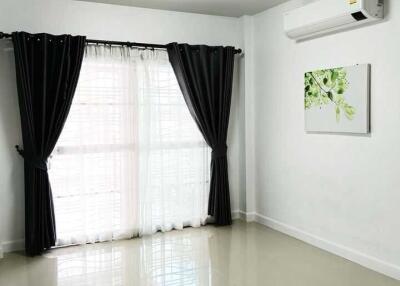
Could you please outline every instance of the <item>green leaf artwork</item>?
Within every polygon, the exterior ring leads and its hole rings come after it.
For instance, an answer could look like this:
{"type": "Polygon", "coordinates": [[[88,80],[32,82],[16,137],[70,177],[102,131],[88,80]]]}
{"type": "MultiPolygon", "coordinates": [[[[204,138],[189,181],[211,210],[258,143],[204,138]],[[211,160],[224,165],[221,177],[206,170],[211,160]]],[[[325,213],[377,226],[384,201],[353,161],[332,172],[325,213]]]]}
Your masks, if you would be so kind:
{"type": "Polygon", "coordinates": [[[352,120],[356,114],[356,110],[354,107],[347,103],[344,96],[349,84],[346,78],[346,70],[343,68],[336,68],[334,69],[329,69],[310,72],[305,73],[305,109],[309,109],[316,106],[321,108],[323,106],[331,103],[335,104],[336,121],[339,122],[343,113],[348,120],[352,120]]]}

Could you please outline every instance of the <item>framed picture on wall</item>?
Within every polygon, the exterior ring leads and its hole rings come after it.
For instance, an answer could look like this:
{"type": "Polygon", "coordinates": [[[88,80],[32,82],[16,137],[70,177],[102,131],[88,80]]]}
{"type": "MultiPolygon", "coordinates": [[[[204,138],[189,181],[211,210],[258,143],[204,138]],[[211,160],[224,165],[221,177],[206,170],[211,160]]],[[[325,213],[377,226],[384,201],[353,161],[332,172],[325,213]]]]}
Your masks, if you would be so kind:
{"type": "Polygon", "coordinates": [[[370,132],[370,64],[363,64],[352,66],[318,70],[314,71],[306,72],[304,76],[304,96],[305,118],[305,130],[308,132],[324,132],[347,133],[365,134],[370,132]]]}

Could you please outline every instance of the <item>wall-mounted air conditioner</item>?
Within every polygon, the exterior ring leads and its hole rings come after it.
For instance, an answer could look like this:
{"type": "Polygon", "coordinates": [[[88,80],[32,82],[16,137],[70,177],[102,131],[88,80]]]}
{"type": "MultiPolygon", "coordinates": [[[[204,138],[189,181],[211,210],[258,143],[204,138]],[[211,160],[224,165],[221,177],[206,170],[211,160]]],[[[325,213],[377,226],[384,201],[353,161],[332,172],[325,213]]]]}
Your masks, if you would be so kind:
{"type": "Polygon", "coordinates": [[[284,28],[287,36],[293,39],[300,40],[339,30],[347,29],[351,27],[382,20],[384,16],[384,0],[320,0],[304,6],[290,11],[284,14],[284,28]]]}

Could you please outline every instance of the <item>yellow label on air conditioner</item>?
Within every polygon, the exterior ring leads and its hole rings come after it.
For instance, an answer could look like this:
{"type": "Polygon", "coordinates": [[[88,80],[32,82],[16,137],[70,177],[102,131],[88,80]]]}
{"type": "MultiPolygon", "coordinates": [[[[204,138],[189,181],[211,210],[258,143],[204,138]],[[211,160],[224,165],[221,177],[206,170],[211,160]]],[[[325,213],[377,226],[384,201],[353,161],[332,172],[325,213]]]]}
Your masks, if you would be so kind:
{"type": "Polygon", "coordinates": [[[348,0],[349,4],[356,4],[357,2],[357,0],[348,0]]]}

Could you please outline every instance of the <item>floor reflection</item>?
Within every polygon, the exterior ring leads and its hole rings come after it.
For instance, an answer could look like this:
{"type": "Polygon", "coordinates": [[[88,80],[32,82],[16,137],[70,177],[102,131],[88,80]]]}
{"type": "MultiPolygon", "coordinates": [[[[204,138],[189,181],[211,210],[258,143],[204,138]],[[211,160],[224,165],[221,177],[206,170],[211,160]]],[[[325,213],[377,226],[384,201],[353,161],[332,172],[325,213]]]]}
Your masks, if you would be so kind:
{"type": "Polygon", "coordinates": [[[172,285],[187,286],[347,286],[400,286],[399,282],[379,274],[278,232],[255,223],[246,223],[237,221],[230,227],[221,227],[207,226],[195,229],[187,228],[182,231],[175,231],[142,238],[114,242],[62,248],[51,251],[42,256],[28,257],[21,253],[10,253],[0,260],[0,286],[121,286],[168,286],[172,285]]]}
{"type": "Polygon", "coordinates": [[[74,253],[60,255],[56,258],[57,268],[57,285],[63,286],[78,285],[122,285],[122,276],[123,262],[121,248],[117,247],[114,249],[91,249],[74,253]]]}
{"type": "Polygon", "coordinates": [[[107,285],[111,286],[122,285],[159,285],[172,286],[201,285],[212,286],[211,263],[209,249],[209,242],[210,234],[202,231],[198,232],[184,231],[185,232],[173,232],[165,235],[158,234],[140,239],[66,248],[55,250],[45,256],[55,260],[57,269],[57,285],[61,286],[82,285],[107,285]]]}

